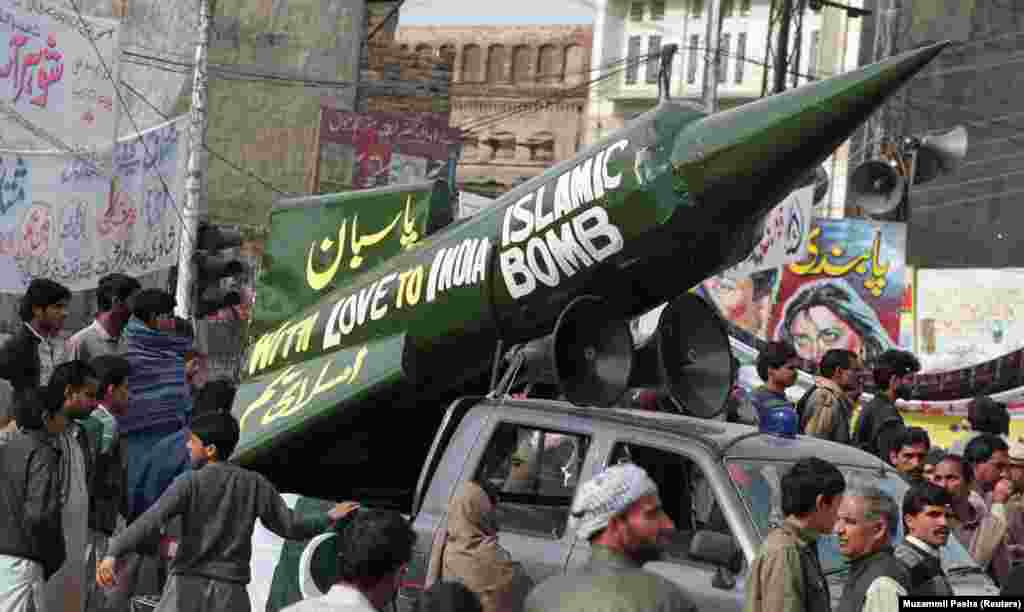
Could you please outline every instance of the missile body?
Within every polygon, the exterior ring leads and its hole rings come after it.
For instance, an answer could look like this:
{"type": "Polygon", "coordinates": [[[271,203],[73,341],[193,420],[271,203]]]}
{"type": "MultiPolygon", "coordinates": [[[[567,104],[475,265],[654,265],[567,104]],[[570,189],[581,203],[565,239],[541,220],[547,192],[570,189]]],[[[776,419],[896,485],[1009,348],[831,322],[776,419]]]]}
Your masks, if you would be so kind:
{"type": "Polygon", "coordinates": [[[350,351],[389,338],[401,338],[400,370],[379,369],[375,389],[403,381],[419,389],[450,389],[490,368],[496,340],[516,343],[550,333],[563,307],[584,293],[605,299],[613,316],[633,317],[688,290],[692,286],[742,260],[756,244],[762,219],[809,172],[814,169],[883,103],[945,47],[941,43],[711,116],[686,103],[666,101],[599,143],[520,186],[468,221],[452,226],[365,273],[284,324],[281,329],[258,338],[243,369],[251,384],[263,384],[284,367],[338,351],[350,351]]]}

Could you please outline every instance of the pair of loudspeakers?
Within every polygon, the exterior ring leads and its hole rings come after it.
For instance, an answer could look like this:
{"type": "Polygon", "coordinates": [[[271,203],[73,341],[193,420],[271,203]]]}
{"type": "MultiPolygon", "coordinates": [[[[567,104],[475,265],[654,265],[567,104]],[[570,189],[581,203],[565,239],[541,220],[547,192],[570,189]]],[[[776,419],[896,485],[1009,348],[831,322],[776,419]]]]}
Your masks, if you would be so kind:
{"type": "Polygon", "coordinates": [[[581,296],[569,304],[560,315],[552,334],[523,345],[515,350],[520,365],[519,380],[537,383],[555,384],[567,400],[578,405],[605,407],[615,405],[630,386],[657,386],[666,390],[672,399],[685,413],[704,418],[714,417],[722,411],[734,378],[732,353],[726,328],[712,307],[698,296],[687,293],[676,298],[663,309],[655,332],[644,345],[636,348],[628,322],[610,315],[602,299],[591,296],[581,296]]]}
{"type": "MultiPolygon", "coordinates": [[[[859,166],[850,177],[850,195],[854,204],[862,208],[871,217],[883,217],[893,214],[900,207],[907,185],[907,178],[903,176],[890,164],[879,160],[871,160],[859,166]]],[[[968,138],[966,128],[959,126],[948,133],[921,138],[917,145],[913,184],[918,185],[932,180],[941,175],[953,172],[966,155],[968,138]]]]}

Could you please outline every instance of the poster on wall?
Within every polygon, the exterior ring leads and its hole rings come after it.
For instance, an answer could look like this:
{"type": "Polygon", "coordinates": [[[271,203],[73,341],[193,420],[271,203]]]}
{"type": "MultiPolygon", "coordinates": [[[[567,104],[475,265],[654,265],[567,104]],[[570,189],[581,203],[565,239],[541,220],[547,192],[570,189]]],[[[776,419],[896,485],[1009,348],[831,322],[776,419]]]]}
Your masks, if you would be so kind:
{"type": "MultiPolygon", "coordinates": [[[[0,0],[0,107],[14,111],[28,122],[57,137],[64,143],[77,149],[109,151],[114,140],[120,111],[116,91],[119,23],[113,20],[84,17],[33,1],[23,0],[0,0]]],[[[12,118],[5,117],[0,123],[0,147],[7,149],[52,149],[56,145],[12,118]]]]}
{"type": "Polygon", "coordinates": [[[702,283],[698,291],[712,302],[740,340],[757,347],[767,341],[784,340],[793,344],[802,359],[815,365],[829,349],[847,349],[856,352],[869,364],[884,351],[898,346],[900,335],[900,316],[905,280],[906,228],[904,224],[879,222],[856,219],[813,219],[800,260],[793,263],[760,271],[742,278],[714,277],[702,283]]]}
{"type": "Polygon", "coordinates": [[[349,189],[360,189],[416,183],[428,180],[446,180],[449,176],[456,151],[461,141],[461,131],[448,125],[448,115],[437,113],[356,113],[323,107],[320,122],[319,180],[316,191],[321,192],[321,185],[339,185],[349,189]],[[338,167],[338,163],[350,160],[352,168],[350,172],[338,167]]]}
{"type": "MultiPolygon", "coordinates": [[[[77,157],[61,153],[0,152],[0,293],[23,293],[33,277],[47,277],[78,291],[94,288],[101,276],[115,272],[139,276],[177,264],[181,222],[179,208],[184,200],[185,145],[183,117],[119,142],[113,153],[114,169],[113,179],[100,175],[95,167],[77,157]]],[[[105,155],[110,158],[109,145],[105,155]]]]}

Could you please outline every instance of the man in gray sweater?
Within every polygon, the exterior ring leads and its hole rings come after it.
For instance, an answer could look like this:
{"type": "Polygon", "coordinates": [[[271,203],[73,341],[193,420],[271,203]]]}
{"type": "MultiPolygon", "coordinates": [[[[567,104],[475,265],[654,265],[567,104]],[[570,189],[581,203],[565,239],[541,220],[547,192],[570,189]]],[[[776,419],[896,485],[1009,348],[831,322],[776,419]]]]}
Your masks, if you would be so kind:
{"type": "Polygon", "coordinates": [[[163,526],[176,516],[182,516],[181,537],[157,612],[230,610],[248,612],[251,607],[246,587],[251,578],[250,569],[254,523],[258,518],[271,531],[286,539],[306,539],[324,531],[359,505],[352,502],[339,504],[316,520],[301,522],[289,508],[274,486],[263,476],[223,461],[234,451],[240,436],[238,423],[229,413],[202,415],[192,423],[188,446],[194,470],[177,478],[157,502],[110,542],[107,555],[97,566],[97,583],[105,587],[113,586],[116,558],[153,546],[163,526]]]}

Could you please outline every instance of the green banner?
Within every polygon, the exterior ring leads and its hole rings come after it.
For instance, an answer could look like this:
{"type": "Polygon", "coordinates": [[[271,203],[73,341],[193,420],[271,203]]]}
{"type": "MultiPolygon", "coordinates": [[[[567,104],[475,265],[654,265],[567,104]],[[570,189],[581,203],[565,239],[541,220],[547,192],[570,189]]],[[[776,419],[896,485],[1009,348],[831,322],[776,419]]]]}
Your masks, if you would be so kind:
{"type": "Polygon", "coordinates": [[[349,403],[364,399],[378,387],[398,383],[404,376],[402,369],[402,354],[406,339],[404,334],[380,338],[301,362],[250,380],[239,387],[232,412],[239,422],[241,437],[234,456],[242,461],[264,443],[272,439],[278,442],[303,431],[311,420],[328,415],[349,403]]]}
{"type": "Polygon", "coordinates": [[[250,337],[255,337],[272,329],[333,291],[350,283],[353,278],[372,269],[402,251],[414,248],[427,235],[451,221],[453,210],[446,184],[437,181],[431,182],[300,198],[278,203],[270,215],[270,234],[256,286],[257,297],[250,328],[250,337]]]}

